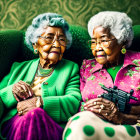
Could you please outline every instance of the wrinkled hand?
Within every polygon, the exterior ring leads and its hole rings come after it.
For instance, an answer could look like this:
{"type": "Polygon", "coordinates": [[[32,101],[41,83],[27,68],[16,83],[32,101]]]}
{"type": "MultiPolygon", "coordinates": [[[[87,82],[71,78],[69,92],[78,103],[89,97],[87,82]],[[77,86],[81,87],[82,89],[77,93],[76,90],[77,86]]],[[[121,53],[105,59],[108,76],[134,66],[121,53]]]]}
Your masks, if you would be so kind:
{"type": "Polygon", "coordinates": [[[108,121],[112,121],[113,123],[120,124],[121,122],[120,111],[119,113],[118,109],[114,103],[110,101],[103,98],[94,98],[96,99],[92,99],[88,101],[84,104],[84,109],[88,111],[90,111],[96,114],[98,114],[96,115],[103,119],[107,119],[108,121]]]}
{"type": "Polygon", "coordinates": [[[29,84],[28,84],[23,81],[19,81],[18,83],[14,84],[12,88],[12,92],[15,98],[18,102],[26,99],[33,96],[33,91],[29,84]]]}
{"type": "Polygon", "coordinates": [[[35,108],[37,108],[36,104],[37,100],[37,97],[32,97],[32,98],[22,101],[18,102],[17,107],[18,115],[20,115],[20,116],[25,114],[29,111],[35,108]]]}

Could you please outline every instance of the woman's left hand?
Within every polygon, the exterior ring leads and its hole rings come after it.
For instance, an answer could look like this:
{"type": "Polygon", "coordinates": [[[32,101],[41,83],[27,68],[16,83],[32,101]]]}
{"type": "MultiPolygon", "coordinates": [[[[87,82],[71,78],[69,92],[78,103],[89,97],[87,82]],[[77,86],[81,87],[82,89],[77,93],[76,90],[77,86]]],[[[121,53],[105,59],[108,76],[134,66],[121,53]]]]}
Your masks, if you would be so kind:
{"type": "Polygon", "coordinates": [[[35,108],[37,108],[36,104],[37,102],[37,97],[32,97],[32,98],[22,101],[21,101],[17,103],[17,107],[18,115],[21,115],[19,116],[23,115],[29,111],[35,108]]]}
{"type": "Polygon", "coordinates": [[[86,102],[84,106],[84,109],[88,111],[90,111],[100,116],[104,116],[102,117],[101,118],[105,117],[103,118],[106,118],[108,120],[114,122],[112,123],[120,124],[122,119],[121,118],[120,114],[121,114],[118,110],[117,106],[112,102],[106,99],[102,98],[94,98],[96,99],[92,99],[86,102]]]}

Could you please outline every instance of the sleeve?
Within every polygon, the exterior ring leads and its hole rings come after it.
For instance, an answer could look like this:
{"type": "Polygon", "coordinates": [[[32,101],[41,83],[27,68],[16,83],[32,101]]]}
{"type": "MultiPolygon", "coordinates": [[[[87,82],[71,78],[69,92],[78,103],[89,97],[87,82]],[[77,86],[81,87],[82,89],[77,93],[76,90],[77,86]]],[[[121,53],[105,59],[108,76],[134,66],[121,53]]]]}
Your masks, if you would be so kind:
{"type": "Polygon", "coordinates": [[[14,97],[12,93],[12,86],[14,85],[10,85],[8,84],[9,82],[10,77],[11,77],[16,63],[15,62],[12,66],[10,73],[6,76],[4,77],[0,84],[0,96],[2,101],[7,108],[10,108],[17,103],[17,102],[14,97]]]}
{"type": "Polygon", "coordinates": [[[80,72],[80,91],[82,92],[84,88],[85,84],[85,77],[84,76],[86,64],[86,60],[83,60],[82,67],[81,65],[80,72]]]}
{"type": "Polygon", "coordinates": [[[79,81],[80,78],[78,73],[79,71],[78,65],[76,64],[74,64],[72,69],[70,77],[69,77],[64,91],[65,91],[65,94],[62,96],[54,96],[44,97],[43,100],[44,104],[43,107],[44,109],[48,114],[50,116],[57,122],[67,122],[70,117],[77,113],[80,105],[81,97],[79,86],[80,82],[79,81]]]}

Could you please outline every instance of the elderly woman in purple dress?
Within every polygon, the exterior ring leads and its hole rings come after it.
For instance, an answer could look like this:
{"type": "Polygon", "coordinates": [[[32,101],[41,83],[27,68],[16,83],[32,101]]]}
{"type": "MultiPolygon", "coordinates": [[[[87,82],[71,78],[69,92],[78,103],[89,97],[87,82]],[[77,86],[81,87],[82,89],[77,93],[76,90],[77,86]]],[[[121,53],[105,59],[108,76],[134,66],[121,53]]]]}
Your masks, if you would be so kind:
{"type": "Polygon", "coordinates": [[[124,13],[119,12],[105,11],[97,14],[90,19],[88,25],[88,31],[91,37],[90,44],[91,49],[92,53],[95,58],[88,60],[84,60],[80,72],[80,88],[82,95],[83,103],[81,107],[81,112],[72,117],[68,123],[65,129],[64,133],[63,138],[69,140],[126,140],[130,139],[136,140],[140,139],[140,127],[136,125],[140,118],[140,53],[138,52],[126,51],[126,49],[130,47],[133,37],[132,24],[132,20],[124,13]],[[130,97],[130,90],[132,95],[130,97]],[[134,100],[130,99],[133,98],[134,100]]]}
{"type": "Polygon", "coordinates": [[[34,51],[34,53],[39,55],[39,58],[19,63],[17,62],[14,63],[9,74],[1,81],[0,86],[0,118],[1,116],[0,130],[1,138],[9,140],[62,140],[62,135],[63,129],[68,119],[77,112],[80,104],[81,96],[79,86],[80,78],[78,72],[79,70],[78,65],[71,61],[63,59],[63,53],[71,46],[72,37],[69,31],[69,27],[68,23],[64,20],[62,16],[54,13],[46,13],[40,15],[33,19],[32,25],[27,29],[25,39],[26,37],[26,42],[29,48],[34,51]]]}

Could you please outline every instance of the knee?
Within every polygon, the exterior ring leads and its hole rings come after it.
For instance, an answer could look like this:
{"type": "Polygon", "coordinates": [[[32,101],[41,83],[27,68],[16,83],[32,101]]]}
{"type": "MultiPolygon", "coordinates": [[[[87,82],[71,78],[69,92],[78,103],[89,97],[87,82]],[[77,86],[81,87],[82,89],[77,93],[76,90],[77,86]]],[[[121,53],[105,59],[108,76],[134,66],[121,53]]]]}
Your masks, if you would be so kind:
{"type": "Polygon", "coordinates": [[[93,113],[89,111],[82,111],[84,112],[80,112],[75,115],[70,119],[72,120],[76,120],[76,118],[79,119],[77,118],[81,118],[85,119],[86,117],[87,121],[89,119],[94,119],[98,118],[97,115],[96,115],[93,113]]]}

